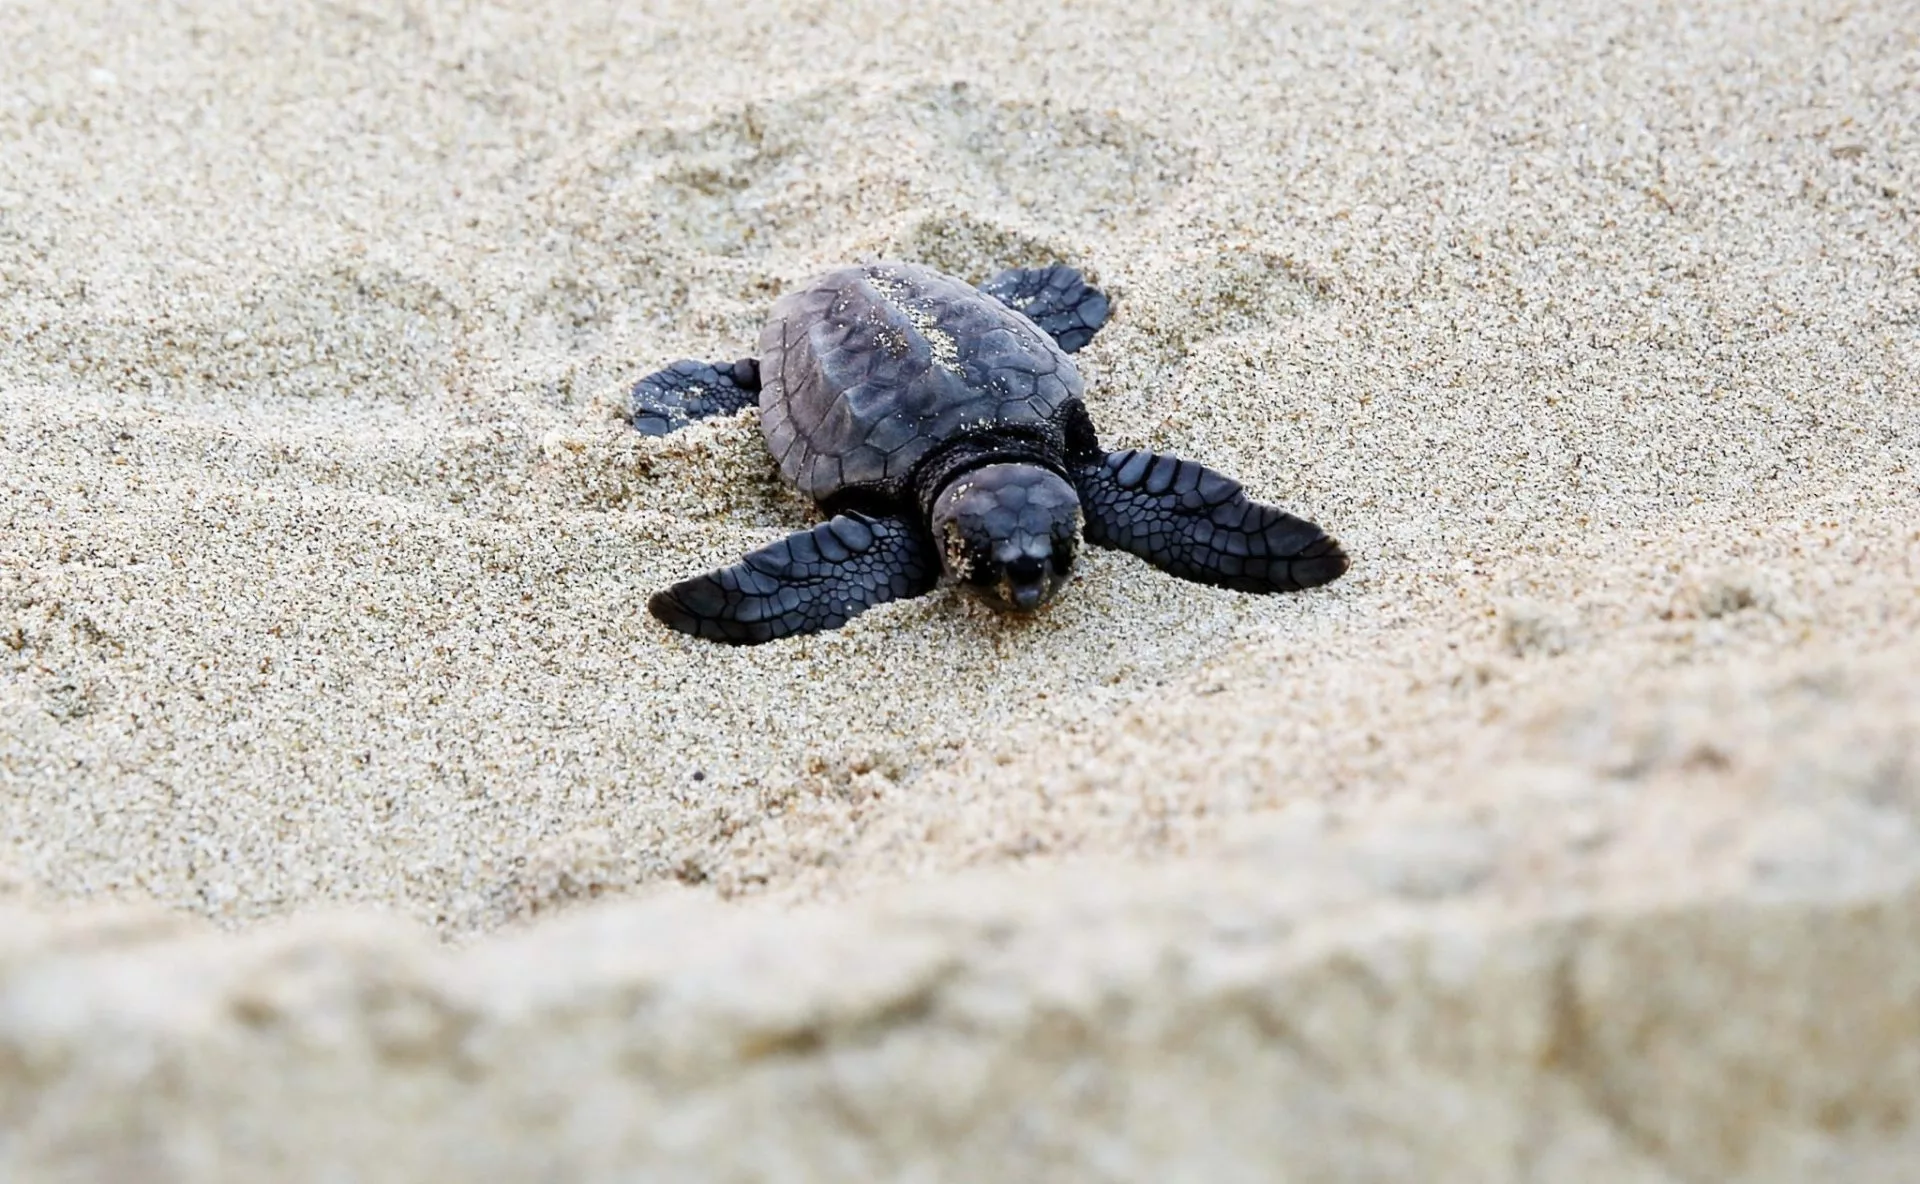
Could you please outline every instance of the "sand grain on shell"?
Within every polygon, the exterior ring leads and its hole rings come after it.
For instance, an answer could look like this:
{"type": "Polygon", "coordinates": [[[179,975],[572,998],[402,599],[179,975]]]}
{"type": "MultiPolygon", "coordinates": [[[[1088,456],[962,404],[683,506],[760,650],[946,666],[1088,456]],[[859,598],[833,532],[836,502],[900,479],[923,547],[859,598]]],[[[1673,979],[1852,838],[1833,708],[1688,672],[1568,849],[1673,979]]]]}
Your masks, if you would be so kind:
{"type": "Polygon", "coordinates": [[[1759,5],[1491,5],[1440,17],[1419,6],[1079,6],[1072,22],[1014,6],[863,5],[747,4],[386,6],[16,7],[0,124],[0,872],[13,890],[50,900],[145,898],[233,923],[345,900],[398,909],[464,933],[595,896],[678,882],[770,898],[848,893],[962,864],[1204,849],[1246,815],[1304,799],[1391,799],[1546,687],[1790,649],[1866,650],[1913,623],[1920,432],[1919,55],[1895,5],[1820,17],[1759,5]],[[1115,295],[1115,322],[1080,356],[1103,438],[1201,458],[1340,534],[1357,566],[1333,589],[1265,601],[1174,583],[1115,555],[1090,555],[1063,604],[1036,622],[1004,621],[948,592],[870,612],[840,633],[739,652],[668,635],[642,613],[647,592],[809,522],[807,506],[779,485],[749,418],[640,441],[610,411],[609,392],[674,357],[740,357],[783,288],[838,261],[907,257],[970,275],[1055,257],[1085,266],[1115,295]],[[1767,572],[1766,597],[1715,592],[1716,572],[1767,572]]]}

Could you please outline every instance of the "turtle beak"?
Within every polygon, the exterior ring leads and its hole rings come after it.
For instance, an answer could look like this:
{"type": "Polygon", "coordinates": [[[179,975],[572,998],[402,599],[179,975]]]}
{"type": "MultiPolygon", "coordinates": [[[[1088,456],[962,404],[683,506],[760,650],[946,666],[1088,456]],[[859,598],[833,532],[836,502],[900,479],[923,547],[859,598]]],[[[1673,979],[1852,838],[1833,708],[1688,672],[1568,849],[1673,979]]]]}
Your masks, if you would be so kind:
{"type": "Polygon", "coordinates": [[[1045,565],[1036,559],[1024,556],[1006,565],[1000,595],[1007,604],[1021,612],[1034,612],[1047,598],[1049,590],[1045,565]]]}

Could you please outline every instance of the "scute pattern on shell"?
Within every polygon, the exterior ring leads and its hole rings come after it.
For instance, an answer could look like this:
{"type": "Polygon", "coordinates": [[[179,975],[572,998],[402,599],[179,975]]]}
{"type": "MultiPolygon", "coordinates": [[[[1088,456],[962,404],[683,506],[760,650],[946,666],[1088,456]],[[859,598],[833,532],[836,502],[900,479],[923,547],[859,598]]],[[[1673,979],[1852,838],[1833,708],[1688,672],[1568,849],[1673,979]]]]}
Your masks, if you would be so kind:
{"type": "Polygon", "coordinates": [[[1062,409],[1084,395],[1084,385],[1072,362],[1051,337],[1024,316],[971,286],[914,264],[884,263],[836,269],[777,300],[760,340],[762,432],[786,479],[816,501],[853,488],[869,488],[888,498],[902,496],[914,465],[941,442],[993,427],[1026,427],[1057,434],[1062,409]]]}

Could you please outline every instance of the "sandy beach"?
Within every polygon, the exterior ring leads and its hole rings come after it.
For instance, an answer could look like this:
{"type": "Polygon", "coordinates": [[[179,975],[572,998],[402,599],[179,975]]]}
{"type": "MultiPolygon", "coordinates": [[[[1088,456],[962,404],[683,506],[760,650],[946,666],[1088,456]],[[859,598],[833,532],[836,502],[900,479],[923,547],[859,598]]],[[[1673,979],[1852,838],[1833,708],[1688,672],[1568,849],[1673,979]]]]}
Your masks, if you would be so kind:
{"type": "MultiPolygon", "coordinates": [[[[1862,1033],[1820,1036],[1809,999],[1884,988],[1891,1042],[1920,1046],[1896,987],[1920,974],[1920,12],[1913,5],[1222,3],[1185,7],[821,4],[86,3],[0,3],[9,61],[0,93],[0,1102],[18,1136],[0,1142],[11,1178],[320,1179],[323,1161],[366,1178],[1235,1178],[1382,1179],[1895,1179],[1912,1144],[1910,1101],[1919,1065],[1861,1069],[1862,1033]],[[1328,589],[1262,599],[1180,583],[1118,553],[1090,553],[1065,597],[1033,621],[1000,618],[951,589],[866,613],[841,631],[738,651],[671,634],[644,613],[648,593],[817,520],[777,479],[752,413],[648,440],[624,422],[626,388],[672,359],[742,357],[777,294],[836,263],[922,261],[977,281],[1006,266],[1069,261],[1113,294],[1114,320],[1078,358],[1103,440],[1198,458],[1339,535],[1355,567],[1328,589]],[[1554,1093],[1593,1066],[1547,1032],[1396,1074],[1362,1022],[1317,1028],[1304,1001],[1195,1070],[1171,1035],[1112,1052],[1127,1015],[1216,1016],[1217,996],[1134,970],[1193,940],[1244,951],[1265,988],[1347,940],[1437,942],[1548,966],[1592,933],[1654,950],[1646,916],[1705,935],[1690,961],[1594,993],[1590,1017],[1639,1033],[1609,1065],[1672,1065],[1644,1041],[1737,1014],[1757,1045],[1701,1039],[1697,1063],[1786,1082],[1741,1102],[1664,1077],[1554,1093]],[[1488,1101],[1444,1139],[1415,1093],[1371,1111],[1351,1064],[1488,1101]],[[448,1002],[463,1024],[390,1058],[378,988],[448,1002]],[[1208,1139],[1144,1082],[1228,1092],[1254,1080],[1288,1119],[1229,1107],[1208,1139]],[[913,1091],[992,1047],[967,1096],[1059,1118],[1024,1134],[913,1091]],[[1778,989],[1694,1013],[1686,982],[1721,974],[1778,989]],[[975,972],[1031,1020],[952,1019],[975,972]],[[1058,1083],[1084,1061],[1129,1100],[1104,1110],[1058,1083]],[[588,1070],[590,1032],[625,1033],[648,1053],[588,1070]],[[789,1043],[754,1043],[782,1007],[819,1022],[789,1043]],[[392,1159],[383,1116],[436,1133],[392,1159]],[[873,1051],[939,1030],[934,1062],[873,1051]],[[332,1031],[303,1044],[253,1011],[332,1031]],[[1286,1061],[1300,1078],[1234,1077],[1286,1061]],[[104,1050],[148,1049],[138,1073],[104,1050]]],[[[1365,998],[1454,999],[1462,1047],[1517,1009],[1424,963],[1365,998]]],[[[1537,1002],[1567,987],[1550,967],[1511,990],[1537,1002]]]]}

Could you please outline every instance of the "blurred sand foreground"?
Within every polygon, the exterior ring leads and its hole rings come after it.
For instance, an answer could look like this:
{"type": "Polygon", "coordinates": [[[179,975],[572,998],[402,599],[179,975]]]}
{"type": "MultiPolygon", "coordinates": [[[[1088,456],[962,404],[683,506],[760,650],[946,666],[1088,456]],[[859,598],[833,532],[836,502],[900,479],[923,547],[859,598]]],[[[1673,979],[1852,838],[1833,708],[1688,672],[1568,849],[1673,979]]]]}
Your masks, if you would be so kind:
{"type": "Polygon", "coordinates": [[[1920,10],[1913,4],[1250,4],[575,3],[3,3],[0,110],[0,1175],[7,1179],[1912,1180],[1920,1146],[1920,10]],[[808,522],[745,418],[647,442],[618,420],[623,385],[673,357],[738,357],[775,293],[836,261],[914,258],[979,279],[1000,266],[1065,258],[1114,293],[1116,320],[1081,357],[1104,438],[1203,458],[1337,532],[1358,562],[1332,589],[1262,601],[1177,583],[1117,555],[1092,555],[1058,609],[1024,626],[945,593],[871,612],[840,633],[739,652],[668,635],[640,610],[648,591],[808,522]]]}

